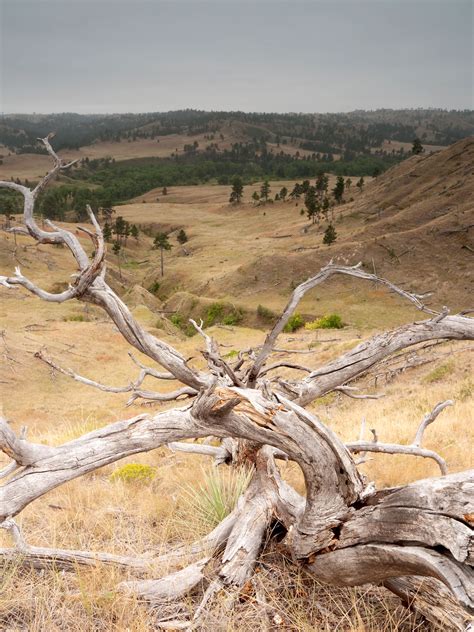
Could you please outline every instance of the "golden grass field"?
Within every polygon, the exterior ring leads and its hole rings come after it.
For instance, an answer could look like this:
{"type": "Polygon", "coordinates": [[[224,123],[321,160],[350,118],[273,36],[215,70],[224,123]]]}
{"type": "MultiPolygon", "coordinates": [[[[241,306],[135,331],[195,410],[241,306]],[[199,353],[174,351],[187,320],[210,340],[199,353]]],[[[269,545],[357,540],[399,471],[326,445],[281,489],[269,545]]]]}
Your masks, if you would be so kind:
{"type": "MultiPolygon", "coordinates": [[[[426,196],[412,194],[411,205],[386,214],[377,230],[363,219],[384,192],[381,178],[352,202],[334,210],[338,241],[329,248],[321,243],[323,227],[310,227],[299,213],[302,204],[283,203],[254,207],[248,199],[258,185],[246,188],[245,203],[235,208],[226,204],[230,187],[204,186],[171,188],[165,199],[157,190],[115,210],[141,227],[170,231],[173,249],[165,254],[165,279],[159,277],[159,253],[151,249],[152,239],[141,233],[137,244],[131,238],[121,261],[122,279],[118,273],[116,256],[108,253],[110,283],[130,304],[138,321],[203,366],[201,338],[188,338],[169,322],[164,323],[161,310],[197,310],[215,300],[227,301],[246,310],[242,326],[214,326],[208,330],[229,352],[261,343],[266,333],[254,314],[259,304],[277,312],[284,306],[294,285],[317,271],[332,255],[349,262],[372,260],[379,274],[395,281],[405,280],[410,290],[436,278],[434,303],[469,308],[472,295],[453,286],[470,287],[469,265],[454,275],[446,261],[462,262],[468,251],[431,254],[432,276],[418,263],[422,248],[426,256],[431,241],[425,235],[419,252],[393,263],[375,242],[384,226],[396,245],[423,232],[421,217],[432,226],[465,219],[463,197],[457,200],[456,217],[422,215],[426,196]],[[133,291],[134,286],[149,287],[154,281],[161,282],[157,297],[133,291]],[[174,235],[183,226],[189,237],[185,254],[174,235]],[[409,209],[412,220],[417,226],[407,227],[409,209]]],[[[3,412],[16,431],[27,424],[29,439],[55,446],[110,422],[137,414],[143,407],[124,408],[128,395],[102,393],[53,372],[33,354],[43,347],[58,363],[106,384],[124,385],[136,376],[136,367],[127,355],[128,346],[102,312],[75,302],[59,305],[46,304],[20,289],[0,289],[2,367],[0,377],[3,412]]],[[[209,529],[191,501],[190,487],[198,491],[213,467],[205,458],[174,453],[163,448],[125,460],[157,467],[154,480],[128,483],[109,478],[121,462],[71,482],[45,495],[17,517],[28,542],[35,545],[98,550],[133,555],[196,539],[209,529]]],[[[380,440],[405,443],[411,441],[424,414],[445,398],[455,401],[426,432],[425,447],[437,450],[447,461],[450,472],[472,467],[474,380],[470,343],[446,343],[434,349],[435,362],[405,371],[390,380],[380,380],[375,390],[370,376],[360,381],[365,390],[386,393],[382,400],[356,400],[330,395],[315,402],[311,408],[346,441],[358,439],[362,417],[368,429],[376,427],[380,440]]],[[[69,573],[21,571],[13,566],[1,569],[0,630],[43,632],[91,630],[142,632],[155,629],[156,612],[133,600],[114,593],[113,586],[125,576],[119,570],[101,567],[69,573]]],[[[428,630],[384,590],[368,587],[340,590],[319,584],[270,552],[260,563],[258,579],[273,613],[274,630],[375,632],[428,630]]],[[[384,291],[355,280],[325,285],[310,293],[298,310],[310,319],[337,311],[347,325],[341,330],[300,331],[280,336],[280,347],[314,351],[301,358],[314,368],[374,333],[421,317],[418,311],[384,291]]],[[[16,264],[39,285],[51,289],[66,281],[74,270],[66,250],[34,245],[23,237],[0,236],[0,274],[11,274],[16,264]]],[[[375,455],[361,470],[380,487],[396,485],[439,473],[431,461],[405,456],[375,455]]],[[[264,625],[251,601],[240,603],[232,614],[227,611],[223,598],[210,607],[205,630],[248,631],[264,625]]],[[[303,494],[304,484],[296,468],[287,464],[285,474],[303,494]]],[[[0,532],[0,546],[10,546],[9,538],[0,532]]],[[[293,370],[282,369],[281,376],[295,377],[293,370]]],[[[145,410],[156,411],[168,404],[154,404],[145,410]]],[[[277,192],[285,183],[272,183],[272,193],[277,192]]],[[[175,389],[175,382],[165,382],[164,388],[175,389]]]]}

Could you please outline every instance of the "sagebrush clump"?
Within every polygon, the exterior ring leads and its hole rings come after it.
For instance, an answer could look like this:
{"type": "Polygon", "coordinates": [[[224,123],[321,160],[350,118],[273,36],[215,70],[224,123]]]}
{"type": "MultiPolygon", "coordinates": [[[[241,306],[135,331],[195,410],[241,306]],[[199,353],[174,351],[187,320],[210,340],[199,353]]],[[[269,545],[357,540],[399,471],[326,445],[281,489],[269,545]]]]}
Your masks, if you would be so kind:
{"type": "Polygon", "coordinates": [[[341,317],[337,314],[329,314],[320,318],[305,324],[305,328],[309,330],[326,329],[340,329],[344,327],[344,324],[341,317]]]}
{"type": "Polygon", "coordinates": [[[157,468],[148,465],[136,463],[129,463],[117,468],[110,476],[110,481],[115,481],[119,480],[127,483],[144,482],[148,482],[154,479],[157,473],[157,468]]]}

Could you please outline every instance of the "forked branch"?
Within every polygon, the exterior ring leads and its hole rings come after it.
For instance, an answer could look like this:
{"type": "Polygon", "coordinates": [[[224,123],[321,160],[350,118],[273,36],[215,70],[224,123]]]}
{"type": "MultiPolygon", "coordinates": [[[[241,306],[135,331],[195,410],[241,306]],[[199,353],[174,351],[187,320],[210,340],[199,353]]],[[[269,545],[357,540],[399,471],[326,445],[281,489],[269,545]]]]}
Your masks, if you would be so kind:
{"type": "Polygon", "coordinates": [[[434,422],[440,413],[446,408],[454,404],[453,400],[447,400],[436,405],[431,412],[426,414],[417,430],[416,435],[412,443],[408,445],[385,443],[379,443],[376,432],[374,435],[374,440],[370,442],[360,440],[356,442],[346,443],[346,447],[353,453],[365,453],[370,452],[388,454],[399,454],[422,457],[434,460],[438,465],[442,475],[446,475],[448,471],[446,461],[435,451],[426,449],[421,447],[424,432],[428,425],[434,422]]]}

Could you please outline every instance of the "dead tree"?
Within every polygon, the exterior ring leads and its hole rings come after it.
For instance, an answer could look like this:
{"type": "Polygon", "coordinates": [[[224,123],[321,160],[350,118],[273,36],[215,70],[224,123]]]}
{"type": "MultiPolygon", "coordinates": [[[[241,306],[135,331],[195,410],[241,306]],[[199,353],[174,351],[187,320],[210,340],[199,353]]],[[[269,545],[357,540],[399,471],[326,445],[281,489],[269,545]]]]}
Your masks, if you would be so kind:
{"type": "MultiPolygon", "coordinates": [[[[58,303],[73,299],[101,307],[131,346],[152,359],[160,368],[147,368],[139,362],[140,376],[127,387],[114,387],[92,381],[58,365],[42,354],[41,358],[74,379],[105,391],[131,393],[131,404],[135,399],[156,400],[187,398],[185,404],[165,411],[137,415],[96,430],[56,448],[34,443],[15,433],[6,420],[0,420],[0,448],[12,461],[0,473],[0,524],[12,533],[14,547],[0,550],[2,560],[16,559],[39,569],[52,563],[66,569],[78,564],[116,564],[138,575],[137,579],[119,584],[119,590],[132,591],[153,604],[177,598],[192,590],[203,590],[202,602],[191,621],[173,622],[174,628],[196,626],[206,603],[222,588],[235,593],[250,579],[272,524],[278,523],[285,534],[283,544],[292,560],[320,579],[335,585],[382,584],[416,607],[432,585],[446,586],[465,609],[474,609],[472,532],[474,488],[473,471],[448,475],[443,457],[422,447],[423,431],[451,401],[442,403],[423,419],[409,447],[362,440],[346,445],[313,413],[304,408],[316,398],[336,390],[350,396],[358,396],[350,382],[395,352],[430,340],[474,340],[474,318],[429,310],[418,296],[356,266],[350,267],[330,264],[295,289],[287,306],[260,348],[243,351],[233,365],[221,356],[217,343],[196,323],[192,323],[205,340],[207,371],[197,370],[177,350],[146,331],[105,281],[105,244],[99,224],[89,208],[92,229],[80,229],[93,241],[94,253],[90,259],[75,234],[46,220],[46,230],[38,226],[32,213],[39,193],[66,166],[54,151],[48,137],[41,140],[54,162],[53,170],[32,190],[10,181],[0,184],[24,195],[24,228],[20,229],[41,244],[62,244],[70,250],[78,270],[67,290],[56,294],[42,289],[16,269],[14,277],[0,277],[0,283],[9,290],[20,286],[43,300],[58,303]],[[163,445],[190,453],[206,454],[230,466],[245,463],[254,469],[251,481],[231,514],[202,541],[167,552],[165,559],[180,561],[187,555],[191,565],[168,576],[151,580],[139,579],[142,570],[157,567],[164,557],[129,558],[98,552],[49,549],[27,545],[13,519],[32,501],[62,484],[132,454],[148,451],[163,445]],[[427,318],[372,337],[338,358],[317,368],[303,366],[304,378],[290,382],[270,377],[279,364],[271,362],[277,339],[305,293],[335,275],[374,282],[412,302],[427,318]],[[367,452],[400,453],[432,458],[438,463],[442,475],[400,487],[378,490],[360,474],[354,455],[367,452]],[[277,461],[282,457],[298,463],[305,478],[306,496],[302,498],[281,476],[277,461]],[[171,394],[142,390],[141,385],[146,374],[159,381],[173,379],[183,384],[171,394]],[[219,447],[183,440],[210,437],[222,439],[219,447]],[[205,580],[210,560],[217,569],[212,581],[205,580]],[[435,579],[421,584],[420,577],[435,579]]],[[[423,612],[429,619],[437,609],[426,607],[423,612]]]]}

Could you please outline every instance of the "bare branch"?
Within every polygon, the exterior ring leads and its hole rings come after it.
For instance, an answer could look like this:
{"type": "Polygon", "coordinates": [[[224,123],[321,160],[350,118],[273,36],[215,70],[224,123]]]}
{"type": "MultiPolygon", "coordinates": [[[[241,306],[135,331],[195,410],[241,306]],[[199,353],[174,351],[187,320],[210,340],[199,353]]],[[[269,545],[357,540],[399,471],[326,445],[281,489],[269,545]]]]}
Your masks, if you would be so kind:
{"type": "Polygon", "coordinates": [[[179,451],[192,454],[199,454],[214,457],[217,463],[221,463],[225,462],[231,458],[231,455],[225,446],[215,446],[198,443],[171,442],[166,446],[173,451],[179,451]]]}
{"type": "Polygon", "coordinates": [[[387,280],[366,272],[360,269],[361,263],[351,267],[334,265],[332,262],[325,267],[315,276],[300,284],[294,291],[280,318],[266,338],[263,346],[249,373],[248,384],[250,386],[254,385],[258,375],[266,359],[271,352],[278,337],[294,312],[298,304],[307,292],[326,280],[330,277],[337,274],[347,275],[367,280],[386,286],[393,292],[398,294],[413,303],[419,309],[437,317],[438,313],[427,308],[420,299],[421,295],[410,293],[400,288],[387,280]]]}
{"type": "Polygon", "coordinates": [[[269,372],[281,367],[285,367],[302,371],[309,373],[311,373],[312,369],[298,364],[292,363],[288,361],[281,361],[267,367],[264,367],[260,372],[258,377],[262,377],[269,372]]]}
{"type": "Polygon", "coordinates": [[[165,401],[171,401],[176,399],[183,395],[191,396],[197,394],[196,390],[189,387],[185,387],[168,393],[161,393],[153,391],[146,391],[139,388],[148,374],[158,379],[175,379],[173,375],[161,373],[140,363],[130,354],[134,362],[142,367],[139,375],[137,379],[126,386],[116,387],[103,384],[82,376],[76,373],[71,369],[61,367],[48,357],[40,350],[34,356],[41,360],[60,373],[65,375],[83,384],[94,387],[105,392],[116,393],[120,393],[133,392],[133,395],[127,403],[127,406],[131,405],[136,399],[140,398],[148,400],[165,401]]]}
{"type": "Polygon", "coordinates": [[[438,322],[431,319],[402,326],[394,330],[377,335],[360,344],[353,349],[334,360],[317,369],[299,382],[291,383],[280,382],[283,388],[293,395],[300,405],[306,405],[315,399],[325,394],[365,373],[369,369],[392,354],[408,347],[430,340],[450,339],[455,340],[474,340],[474,319],[457,315],[447,316],[438,322]]]}
{"type": "Polygon", "coordinates": [[[359,453],[374,452],[388,454],[401,454],[433,459],[438,465],[442,475],[447,475],[447,466],[445,461],[439,454],[434,451],[422,448],[421,445],[423,434],[427,426],[434,422],[440,413],[446,408],[454,404],[453,400],[447,400],[436,405],[432,412],[426,414],[418,429],[414,440],[411,444],[407,445],[384,443],[379,443],[374,429],[374,442],[369,442],[363,441],[362,435],[358,442],[346,443],[346,447],[353,453],[359,453]]]}
{"type": "Polygon", "coordinates": [[[198,332],[206,341],[206,352],[203,354],[207,361],[210,369],[213,373],[219,376],[227,375],[230,379],[232,384],[238,386],[244,386],[241,380],[237,376],[234,370],[221,356],[219,352],[219,348],[217,342],[207,334],[205,332],[203,328],[203,321],[198,325],[193,319],[189,319],[191,323],[198,332]]]}
{"type": "Polygon", "coordinates": [[[161,393],[154,391],[149,391],[137,389],[133,389],[134,391],[132,395],[129,399],[126,404],[127,407],[134,403],[139,398],[150,401],[159,401],[163,402],[176,400],[183,396],[190,397],[197,395],[197,391],[191,387],[185,386],[174,391],[161,393]]]}
{"type": "Polygon", "coordinates": [[[341,393],[351,398],[356,399],[375,399],[373,400],[379,399],[385,396],[385,394],[358,394],[353,392],[360,390],[356,387],[352,387],[345,385],[347,386],[341,386],[337,387],[333,390],[341,393]]]}
{"type": "Polygon", "coordinates": [[[71,550],[41,547],[31,546],[26,543],[18,526],[12,518],[8,518],[0,524],[0,528],[9,531],[15,544],[15,548],[0,548],[0,558],[5,561],[11,560],[21,564],[41,569],[53,566],[53,567],[65,570],[74,570],[78,565],[95,566],[98,562],[120,566],[135,571],[144,572],[151,567],[153,560],[137,557],[123,556],[100,552],[94,552],[79,550],[71,550]]]}
{"type": "Polygon", "coordinates": [[[424,432],[428,425],[434,422],[438,416],[443,410],[449,406],[453,406],[454,402],[451,400],[446,400],[446,401],[438,403],[432,411],[426,414],[418,429],[414,440],[412,444],[414,446],[421,446],[422,441],[424,432]]]}

